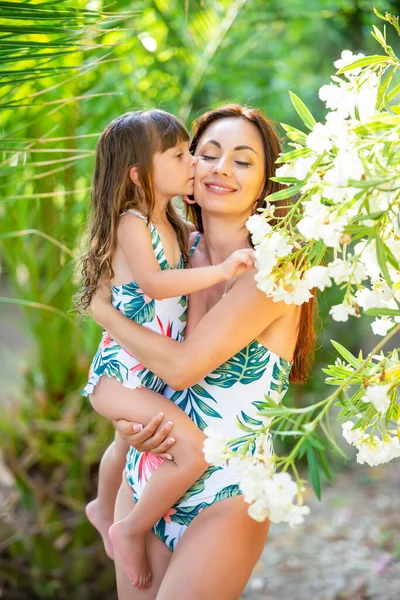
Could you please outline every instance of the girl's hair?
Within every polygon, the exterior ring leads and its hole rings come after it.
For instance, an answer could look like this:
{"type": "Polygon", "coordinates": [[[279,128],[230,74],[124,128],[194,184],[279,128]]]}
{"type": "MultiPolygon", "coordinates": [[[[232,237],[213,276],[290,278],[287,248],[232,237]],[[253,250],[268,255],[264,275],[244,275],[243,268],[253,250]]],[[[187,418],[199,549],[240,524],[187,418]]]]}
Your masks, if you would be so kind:
{"type": "MultiPolygon", "coordinates": [[[[161,110],[150,110],[145,112],[141,111],[128,112],[117,118],[103,131],[98,142],[91,199],[92,211],[90,234],[88,248],[81,262],[81,291],[76,300],[77,308],[84,311],[88,309],[93,295],[101,281],[109,282],[113,278],[112,258],[117,244],[117,231],[120,214],[130,209],[145,206],[148,223],[151,217],[155,204],[153,184],[153,157],[156,152],[163,152],[183,141],[189,141],[189,135],[183,124],[173,115],[161,110]],[[131,167],[137,167],[140,186],[132,182],[130,175],[131,167]]],[[[167,208],[167,217],[176,234],[184,262],[188,261],[188,228],[169,201],[167,208]]]]}
{"type": "MultiPolygon", "coordinates": [[[[191,145],[191,152],[195,152],[200,139],[208,127],[213,123],[222,119],[234,118],[243,119],[252,123],[259,131],[263,145],[265,164],[265,181],[260,200],[255,201],[254,212],[259,208],[265,207],[268,201],[268,195],[280,190],[282,186],[278,183],[271,180],[275,175],[276,166],[275,162],[281,151],[280,141],[272,123],[259,109],[245,107],[235,104],[231,104],[205,113],[192,124],[194,134],[191,145]]],[[[290,381],[294,383],[305,383],[314,360],[316,337],[314,322],[314,309],[316,309],[316,300],[314,297],[302,305],[296,347],[294,353],[294,362],[290,374],[290,381]]],[[[198,231],[203,232],[203,226],[200,206],[196,204],[189,204],[187,209],[190,217],[198,231]]],[[[274,214],[278,217],[285,215],[288,210],[287,206],[288,200],[274,203],[276,210],[274,214]]],[[[271,219],[270,223],[273,227],[278,222],[271,219]]]]}

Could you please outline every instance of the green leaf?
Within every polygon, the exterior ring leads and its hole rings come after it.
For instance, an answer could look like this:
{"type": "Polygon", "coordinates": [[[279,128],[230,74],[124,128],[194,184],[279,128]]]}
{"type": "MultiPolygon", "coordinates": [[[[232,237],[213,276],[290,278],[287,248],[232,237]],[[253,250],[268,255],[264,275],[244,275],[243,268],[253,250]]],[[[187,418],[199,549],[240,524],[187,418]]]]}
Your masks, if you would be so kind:
{"type": "Polygon", "coordinates": [[[293,196],[300,192],[304,184],[300,184],[292,186],[291,186],[283,190],[274,193],[269,195],[268,197],[268,201],[272,202],[288,198],[293,196]]]}
{"type": "Polygon", "coordinates": [[[301,148],[289,152],[284,154],[281,156],[276,160],[276,164],[287,163],[300,157],[307,156],[312,154],[312,150],[308,148],[301,148]]]}
{"type": "Polygon", "coordinates": [[[329,463],[327,459],[326,454],[324,451],[317,450],[317,454],[323,470],[325,475],[329,481],[333,481],[332,473],[331,472],[329,463]]]}
{"type": "Polygon", "coordinates": [[[375,64],[385,64],[393,59],[389,57],[384,55],[371,55],[373,56],[368,56],[357,60],[346,66],[337,71],[337,76],[355,68],[367,66],[375,64]]]}
{"type": "Polygon", "coordinates": [[[342,357],[343,357],[345,361],[356,369],[358,369],[361,365],[360,361],[350,352],[343,346],[337,342],[333,340],[330,340],[332,344],[342,357]]]}
{"type": "Polygon", "coordinates": [[[387,100],[390,101],[398,94],[400,93],[400,83],[396,85],[387,95],[387,100]]]}
{"type": "Polygon", "coordinates": [[[387,308],[381,307],[383,308],[371,308],[364,311],[363,314],[369,316],[373,317],[388,316],[400,316],[400,309],[395,309],[387,308]]]}
{"type": "Polygon", "coordinates": [[[377,236],[375,240],[376,242],[376,251],[378,263],[384,277],[389,284],[392,285],[392,281],[387,267],[387,250],[385,245],[381,238],[377,236]]]}
{"type": "Polygon", "coordinates": [[[299,97],[293,93],[289,91],[290,97],[293,105],[296,111],[308,129],[312,130],[316,122],[314,118],[309,110],[299,97]]]}
{"type": "Polygon", "coordinates": [[[315,493],[318,499],[321,500],[321,485],[319,469],[318,463],[315,451],[312,445],[308,445],[306,453],[308,466],[309,470],[310,479],[315,493]]]}

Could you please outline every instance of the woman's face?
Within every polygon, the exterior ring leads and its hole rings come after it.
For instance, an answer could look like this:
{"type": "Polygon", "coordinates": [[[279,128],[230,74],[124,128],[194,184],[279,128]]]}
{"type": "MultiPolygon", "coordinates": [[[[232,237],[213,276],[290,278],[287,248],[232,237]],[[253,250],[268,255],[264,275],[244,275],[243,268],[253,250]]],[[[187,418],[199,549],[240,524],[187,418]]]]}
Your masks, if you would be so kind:
{"type": "Polygon", "coordinates": [[[196,148],[195,155],[198,160],[195,173],[194,198],[205,213],[236,216],[245,218],[253,213],[255,202],[259,199],[263,189],[265,178],[265,159],[261,136],[256,126],[247,120],[240,118],[226,118],[217,121],[209,126],[202,135],[196,148]]]}

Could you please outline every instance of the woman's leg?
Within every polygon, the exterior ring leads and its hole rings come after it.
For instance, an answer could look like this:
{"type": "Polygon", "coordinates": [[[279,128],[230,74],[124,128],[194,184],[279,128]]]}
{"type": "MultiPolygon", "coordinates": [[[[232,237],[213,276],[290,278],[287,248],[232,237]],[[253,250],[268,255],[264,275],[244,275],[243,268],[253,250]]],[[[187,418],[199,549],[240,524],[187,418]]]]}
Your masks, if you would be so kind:
{"type": "Polygon", "coordinates": [[[248,505],[244,503],[243,497],[238,496],[218,502],[199,513],[187,529],[177,546],[157,596],[157,600],[207,600],[213,598],[220,600],[238,600],[250,577],[251,573],[261,554],[268,534],[269,521],[259,523],[249,517],[247,513],[248,505]]]}
{"type": "Polygon", "coordinates": [[[112,560],[114,557],[113,547],[109,537],[109,529],[114,522],[113,518],[117,493],[121,484],[122,478],[122,474],[126,461],[126,455],[129,448],[127,443],[116,431],[114,442],[107,448],[102,457],[99,468],[98,485],[97,497],[86,506],[86,514],[88,519],[99,532],[102,537],[106,553],[112,560]]]}
{"type": "MultiPolygon", "coordinates": [[[[118,556],[115,557],[115,564],[118,596],[119,600],[155,600],[161,582],[167,569],[172,553],[162,541],[152,531],[147,537],[147,551],[153,576],[151,586],[145,589],[140,589],[134,588],[126,573],[118,556]]],[[[124,477],[118,493],[115,508],[115,520],[124,520],[132,511],[134,507],[133,493],[125,477],[124,477]]]]}
{"type": "Polygon", "coordinates": [[[168,399],[145,388],[132,390],[124,387],[116,380],[103,376],[91,397],[91,401],[96,411],[112,420],[125,419],[146,425],[157,411],[165,414],[165,420],[174,422],[174,436],[177,440],[170,452],[174,461],[165,461],[154,472],[145,487],[142,495],[135,508],[126,519],[113,525],[110,529],[109,535],[115,550],[119,555],[130,580],[140,587],[147,586],[152,578],[146,553],[146,536],[152,528],[208,467],[202,451],[204,436],[190,418],[178,407],[168,399]]]}

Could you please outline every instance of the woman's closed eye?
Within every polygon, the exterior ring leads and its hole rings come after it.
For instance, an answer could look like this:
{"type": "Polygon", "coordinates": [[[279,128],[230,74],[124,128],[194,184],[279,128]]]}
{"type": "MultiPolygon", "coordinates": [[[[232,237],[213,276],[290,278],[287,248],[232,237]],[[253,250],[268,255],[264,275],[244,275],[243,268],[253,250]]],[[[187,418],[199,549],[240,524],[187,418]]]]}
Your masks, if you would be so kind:
{"type": "Polygon", "coordinates": [[[239,161],[237,160],[235,161],[238,165],[246,167],[250,167],[251,165],[251,163],[244,161],[239,161]]]}
{"type": "Polygon", "coordinates": [[[214,160],[218,158],[219,157],[208,155],[202,154],[204,155],[200,155],[200,159],[201,158],[205,160],[214,160]]]}

